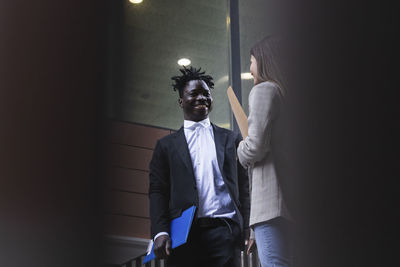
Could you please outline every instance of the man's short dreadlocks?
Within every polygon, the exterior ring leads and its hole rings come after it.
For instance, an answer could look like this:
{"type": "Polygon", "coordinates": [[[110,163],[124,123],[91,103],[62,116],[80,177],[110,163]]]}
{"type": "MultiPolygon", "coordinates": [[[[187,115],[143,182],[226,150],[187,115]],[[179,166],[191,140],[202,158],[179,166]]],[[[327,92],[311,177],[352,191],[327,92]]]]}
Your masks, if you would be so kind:
{"type": "Polygon", "coordinates": [[[211,90],[214,86],[213,79],[210,75],[204,75],[206,71],[200,72],[201,68],[197,69],[192,67],[188,68],[184,67],[183,68],[178,70],[183,74],[180,76],[175,76],[170,79],[175,80],[175,84],[172,85],[175,92],[177,89],[179,92],[179,96],[182,97],[183,95],[183,91],[188,82],[192,80],[203,80],[208,86],[211,90]]]}

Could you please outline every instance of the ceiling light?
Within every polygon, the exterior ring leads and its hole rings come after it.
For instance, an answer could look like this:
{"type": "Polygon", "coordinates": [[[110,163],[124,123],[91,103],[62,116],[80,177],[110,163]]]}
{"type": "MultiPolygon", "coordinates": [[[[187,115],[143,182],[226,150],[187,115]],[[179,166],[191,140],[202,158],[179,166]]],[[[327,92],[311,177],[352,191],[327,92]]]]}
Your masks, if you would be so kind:
{"type": "Polygon", "coordinates": [[[191,62],[189,59],[185,58],[180,58],[182,59],[179,59],[177,63],[181,66],[187,66],[192,63],[191,62]]]}
{"type": "Polygon", "coordinates": [[[143,0],[129,0],[130,2],[134,4],[138,4],[143,2],[143,0]]]}
{"type": "Polygon", "coordinates": [[[231,17],[227,16],[226,21],[227,26],[231,25],[230,24],[230,18],[231,17]]]}
{"type": "Polygon", "coordinates": [[[247,72],[245,73],[241,73],[241,79],[247,80],[252,79],[253,79],[253,75],[252,77],[251,73],[247,72]]]}

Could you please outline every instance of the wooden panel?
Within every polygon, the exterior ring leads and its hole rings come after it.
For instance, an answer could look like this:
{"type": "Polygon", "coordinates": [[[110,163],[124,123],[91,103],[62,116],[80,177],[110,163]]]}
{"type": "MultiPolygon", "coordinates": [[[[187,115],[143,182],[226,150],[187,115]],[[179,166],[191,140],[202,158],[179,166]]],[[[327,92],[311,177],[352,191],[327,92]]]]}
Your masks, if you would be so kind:
{"type": "Polygon", "coordinates": [[[125,236],[143,238],[150,239],[150,220],[148,219],[132,217],[128,216],[110,215],[105,215],[105,234],[112,235],[125,236]]]}
{"type": "Polygon", "coordinates": [[[148,195],[127,192],[115,191],[110,191],[106,196],[105,208],[107,212],[115,214],[119,214],[135,216],[144,217],[149,217],[149,202],[148,195]]]}
{"type": "Polygon", "coordinates": [[[149,170],[149,165],[152,156],[153,150],[146,149],[116,144],[111,144],[109,156],[110,156],[110,161],[112,165],[117,166],[147,171],[149,170]]]}
{"type": "Polygon", "coordinates": [[[114,189],[118,189],[133,192],[148,193],[149,181],[149,173],[146,171],[128,169],[115,167],[110,167],[107,177],[107,181],[108,187],[114,189]]]}
{"type": "Polygon", "coordinates": [[[127,236],[145,238],[150,238],[149,202],[147,193],[149,184],[148,179],[148,168],[156,141],[164,136],[169,134],[174,131],[122,122],[110,122],[110,128],[108,162],[107,184],[109,188],[112,188],[105,197],[106,223],[105,233],[113,235],[127,236]]]}
{"type": "Polygon", "coordinates": [[[141,147],[150,148],[154,149],[157,140],[169,134],[170,130],[155,128],[154,127],[138,125],[129,123],[119,122],[112,122],[111,125],[110,141],[114,143],[124,144],[141,147]]]}

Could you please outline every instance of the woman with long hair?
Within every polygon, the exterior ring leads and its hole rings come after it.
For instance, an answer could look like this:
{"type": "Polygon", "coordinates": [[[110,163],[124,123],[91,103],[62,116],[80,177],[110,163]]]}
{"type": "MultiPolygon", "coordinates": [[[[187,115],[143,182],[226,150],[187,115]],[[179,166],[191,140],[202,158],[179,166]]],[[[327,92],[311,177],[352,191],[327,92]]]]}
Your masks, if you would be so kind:
{"type": "Polygon", "coordinates": [[[249,100],[248,135],[238,146],[238,157],[241,164],[249,170],[251,202],[250,223],[252,233],[248,248],[248,253],[251,249],[255,239],[260,260],[263,267],[276,266],[290,266],[291,262],[289,243],[288,229],[291,219],[283,197],[282,185],[276,170],[276,161],[274,157],[275,150],[280,148],[273,144],[274,140],[272,136],[274,131],[274,126],[280,115],[280,109],[286,93],[285,86],[279,66],[279,39],[275,36],[268,36],[253,46],[250,52],[251,65],[250,71],[254,79],[254,87],[250,90],[249,100]]]}

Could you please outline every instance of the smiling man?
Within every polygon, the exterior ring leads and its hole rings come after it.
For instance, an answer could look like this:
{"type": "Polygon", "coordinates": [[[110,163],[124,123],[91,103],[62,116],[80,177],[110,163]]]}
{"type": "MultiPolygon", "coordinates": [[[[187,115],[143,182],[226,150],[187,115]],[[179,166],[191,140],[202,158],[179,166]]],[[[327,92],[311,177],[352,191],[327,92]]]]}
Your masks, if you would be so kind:
{"type": "Polygon", "coordinates": [[[240,250],[248,237],[249,203],[248,178],[246,172],[237,161],[236,148],[242,138],[229,130],[221,128],[211,123],[208,116],[212,109],[213,101],[210,90],[214,86],[212,77],[192,67],[184,68],[179,70],[183,75],[172,77],[175,82],[173,88],[179,92],[178,102],[183,111],[184,119],[183,126],[178,131],[159,140],[156,145],[150,165],[150,184],[149,189],[151,228],[151,232],[154,242],[154,251],[157,258],[167,258],[167,266],[239,266],[240,250]],[[187,243],[171,251],[171,241],[169,236],[170,220],[181,215],[181,211],[193,205],[197,207],[196,212],[187,243]]]}

